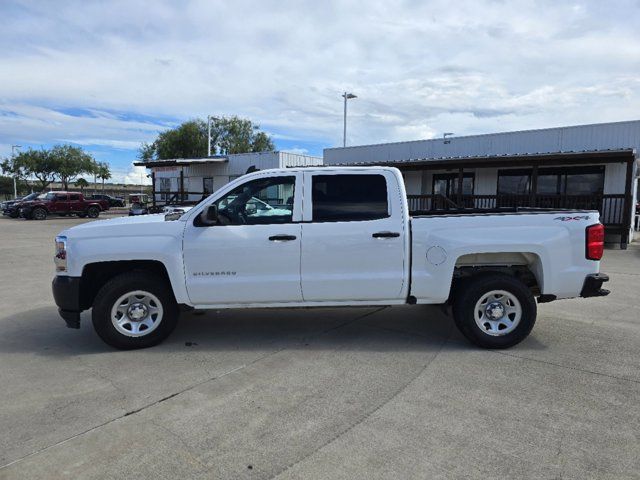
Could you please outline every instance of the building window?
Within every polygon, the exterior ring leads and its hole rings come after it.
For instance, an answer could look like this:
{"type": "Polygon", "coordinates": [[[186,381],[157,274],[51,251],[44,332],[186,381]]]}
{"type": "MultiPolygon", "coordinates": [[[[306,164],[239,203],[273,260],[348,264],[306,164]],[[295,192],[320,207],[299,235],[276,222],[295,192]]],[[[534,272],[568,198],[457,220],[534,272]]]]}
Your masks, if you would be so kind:
{"type": "Polygon", "coordinates": [[[361,221],[379,219],[389,217],[386,178],[382,175],[376,174],[350,175],[344,174],[340,175],[313,175],[312,188],[313,222],[361,221]]]}
{"type": "MultiPolygon", "coordinates": [[[[538,171],[536,193],[540,195],[599,195],[603,194],[604,178],[604,166],[587,166],[583,167],[540,168],[538,171]]],[[[498,175],[498,184],[497,191],[498,195],[528,195],[531,189],[532,179],[532,169],[516,169],[512,170],[499,170],[498,175]]]]}
{"type": "MultiPolygon", "coordinates": [[[[458,192],[458,173],[448,173],[444,174],[433,174],[433,193],[445,196],[449,198],[455,197],[458,192]]],[[[474,173],[463,173],[462,192],[463,195],[473,195],[474,191],[474,183],[475,177],[474,173]]]]}
{"type": "Polygon", "coordinates": [[[160,200],[166,201],[168,200],[170,196],[171,184],[171,179],[169,178],[160,178],[159,190],[160,192],[160,200]]]}
{"type": "Polygon", "coordinates": [[[588,167],[576,169],[572,172],[566,173],[563,186],[565,195],[602,195],[604,188],[604,166],[597,167],[588,167]]]}
{"type": "Polygon", "coordinates": [[[498,173],[498,182],[497,191],[498,195],[526,195],[530,193],[531,169],[523,170],[519,169],[517,170],[500,170],[498,173]]]}
{"type": "Polygon", "coordinates": [[[203,197],[205,197],[213,193],[213,185],[214,185],[213,181],[213,177],[206,177],[204,178],[203,179],[203,197]]]}

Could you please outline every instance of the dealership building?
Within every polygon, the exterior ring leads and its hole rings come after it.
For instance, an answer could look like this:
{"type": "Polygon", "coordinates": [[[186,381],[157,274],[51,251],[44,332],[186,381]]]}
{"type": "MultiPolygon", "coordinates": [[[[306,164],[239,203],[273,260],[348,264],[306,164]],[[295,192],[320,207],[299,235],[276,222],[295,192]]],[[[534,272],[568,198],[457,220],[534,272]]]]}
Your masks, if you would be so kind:
{"type": "MultiPolygon", "coordinates": [[[[324,165],[386,165],[398,167],[404,176],[411,209],[425,212],[446,210],[475,212],[503,207],[574,209],[598,210],[606,230],[608,242],[618,242],[623,248],[633,239],[638,191],[638,162],[637,153],[640,149],[640,121],[618,122],[532,130],[325,149],[323,158],[284,152],[268,152],[213,156],[204,158],[176,159],[135,163],[151,169],[154,202],[169,203],[199,200],[234,179],[252,170],[324,165]]],[[[285,199],[264,199],[277,204],[285,199]]]]}
{"type": "Polygon", "coordinates": [[[607,233],[607,241],[620,243],[623,248],[633,239],[638,189],[638,160],[637,153],[640,149],[640,121],[597,124],[392,143],[324,149],[324,165],[382,165],[395,166],[403,172],[411,210],[431,211],[436,210],[480,210],[501,207],[519,207],[589,209],[599,210],[607,233]]]}

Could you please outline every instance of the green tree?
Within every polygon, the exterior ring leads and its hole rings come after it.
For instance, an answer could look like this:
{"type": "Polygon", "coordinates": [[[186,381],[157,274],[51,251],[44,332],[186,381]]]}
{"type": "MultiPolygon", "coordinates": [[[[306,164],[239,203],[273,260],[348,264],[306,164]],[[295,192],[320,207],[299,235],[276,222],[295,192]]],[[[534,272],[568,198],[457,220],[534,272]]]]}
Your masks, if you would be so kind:
{"type": "Polygon", "coordinates": [[[55,180],[58,169],[57,161],[52,155],[50,150],[41,149],[37,150],[30,148],[26,151],[21,152],[13,158],[3,161],[1,165],[3,172],[8,173],[19,178],[35,177],[40,185],[40,189],[44,190],[55,180]]]}
{"type": "Polygon", "coordinates": [[[85,179],[84,178],[80,178],[75,181],[75,186],[81,189],[81,193],[84,193],[84,189],[88,187],[89,186],[89,182],[85,179]]]}
{"type": "Polygon", "coordinates": [[[104,191],[104,186],[105,180],[112,178],[112,176],[108,163],[104,162],[101,162],[97,164],[96,174],[97,178],[98,178],[102,180],[102,191],[104,191]]]}
{"type": "MultiPolygon", "coordinates": [[[[203,157],[207,155],[207,123],[199,118],[185,122],[176,128],[161,132],[152,144],[143,143],[139,149],[138,158],[144,161],[149,161],[176,158],[192,158],[203,157]]],[[[212,117],[211,122],[211,153],[228,154],[267,151],[275,150],[275,146],[271,138],[250,120],[234,116],[230,117],[212,117]]]]}
{"type": "Polygon", "coordinates": [[[5,199],[12,197],[14,192],[13,182],[13,178],[9,176],[0,176],[0,196],[5,199]]]}
{"type": "Polygon", "coordinates": [[[84,151],[80,148],[69,145],[56,145],[51,149],[50,154],[55,165],[55,172],[57,176],[62,184],[64,190],[68,190],[68,186],[79,174],[92,173],[96,167],[96,163],[92,156],[84,151]]]}

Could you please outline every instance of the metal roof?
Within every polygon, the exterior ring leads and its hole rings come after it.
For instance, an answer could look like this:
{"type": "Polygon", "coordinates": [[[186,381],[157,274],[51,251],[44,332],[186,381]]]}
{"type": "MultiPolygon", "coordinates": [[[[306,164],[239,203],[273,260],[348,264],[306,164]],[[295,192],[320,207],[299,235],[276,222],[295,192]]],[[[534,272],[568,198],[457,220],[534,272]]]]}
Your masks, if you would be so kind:
{"type": "Polygon", "coordinates": [[[342,147],[333,147],[325,148],[324,151],[357,149],[365,147],[393,146],[397,145],[416,144],[427,142],[449,142],[462,140],[479,139],[488,139],[492,137],[499,138],[507,136],[519,136],[523,135],[528,136],[532,134],[543,133],[554,133],[560,130],[578,130],[610,128],[631,128],[636,129],[640,127],[640,120],[623,120],[625,121],[595,123],[549,127],[517,130],[457,136],[453,135],[446,138],[440,137],[402,141],[384,142],[370,144],[354,145],[342,147]]]}
{"type": "Polygon", "coordinates": [[[324,164],[348,164],[360,162],[373,163],[377,162],[406,161],[410,159],[437,159],[467,157],[484,157],[500,155],[553,154],[560,152],[577,152],[628,149],[636,149],[640,152],[640,120],[633,121],[550,128],[535,130],[496,133],[480,135],[440,138],[435,139],[328,149],[324,149],[324,164]]]}
{"type": "Polygon", "coordinates": [[[574,151],[560,151],[554,152],[472,156],[421,158],[372,162],[354,162],[333,164],[333,166],[367,166],[375,165],[411,167],[430,167],[477,166],[490,166],[499,165],[507,162],[516,163],[539,164],[564,163],[568,164],[575,163],[579,164],[592,163],[606,163],[627,161],[636,157],[636,150],[632,148],[626,149],[609,149],[574,151]]]}

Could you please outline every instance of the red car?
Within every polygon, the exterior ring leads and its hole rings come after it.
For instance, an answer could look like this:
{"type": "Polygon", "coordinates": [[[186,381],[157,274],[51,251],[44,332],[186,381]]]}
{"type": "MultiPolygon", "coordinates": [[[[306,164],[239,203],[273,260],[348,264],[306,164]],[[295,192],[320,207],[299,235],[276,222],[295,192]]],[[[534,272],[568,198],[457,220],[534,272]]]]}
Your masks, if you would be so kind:
{"type": "Polygon", "coordinates": [[[109,209],[109,204],[107,200],[85,199],[81,193],[57,191],[58,192],[50,192],[39,195],[35,200],[24,202],[20,205],[20,216],[29,219],[44,220],[50,215],[77,215],[82,218],[86,217],[95,218],[99,217],[100,212],[109,209]]]}

